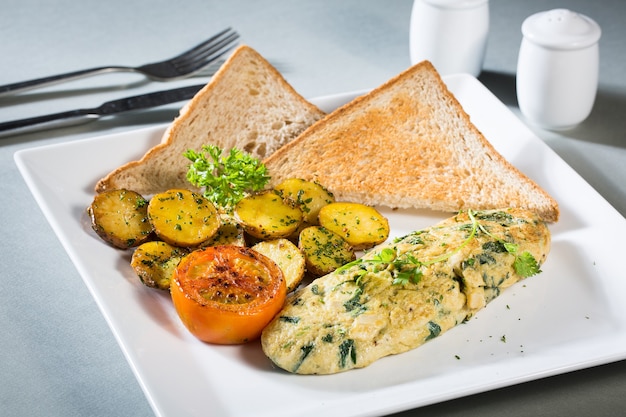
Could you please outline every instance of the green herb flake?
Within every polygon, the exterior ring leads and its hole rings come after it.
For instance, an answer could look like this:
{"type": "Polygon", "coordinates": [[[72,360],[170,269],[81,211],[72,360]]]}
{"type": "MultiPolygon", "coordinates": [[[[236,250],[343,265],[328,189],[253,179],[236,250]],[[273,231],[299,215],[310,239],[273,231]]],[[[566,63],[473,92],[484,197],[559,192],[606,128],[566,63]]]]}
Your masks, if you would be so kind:
{"type": "Polygon", "coordinates": [[[360,297],[363,292],[363,287],[358,287],[355,291],[352,297],[346,301],[345,301],[343,305],[346,310],[346,312],[350,312],[352,315],[357,316],[367,311],[367,306],[360,302],[360,297]]]}
{"type": "Polygon", "coordinates": [[[288,316],[280,316],[279,319],[280,321],[290,323],[295,324],[299,323],[300,319],[300,317],[288,316]]]}
{"type": "Polygon", "coordinates": [[[441,331],[441,327],[436,323],[432,321],[429,321],[427,325],[428,331],[429,329],[429,334],[426,338],[426,340],[430,340],[440,335],[441,331]]]}
{"type": "Polygon", "coordinates": [[[296,373],[298,369],[306,359],[313,350],[314,350],[315,346],[314,344],[308,344],[303,346],[299,349],[301,350],[301,355],[294,368],[292,372],[296,373]]]}
{"type": "Polygon", "coordinates": [[[355,366],[357,362],[356,352],[353,339],[347,339],[340,344],[339,349],[339,364],[341,368],[345,368],[347,364],[348,358],[355,366]]]}

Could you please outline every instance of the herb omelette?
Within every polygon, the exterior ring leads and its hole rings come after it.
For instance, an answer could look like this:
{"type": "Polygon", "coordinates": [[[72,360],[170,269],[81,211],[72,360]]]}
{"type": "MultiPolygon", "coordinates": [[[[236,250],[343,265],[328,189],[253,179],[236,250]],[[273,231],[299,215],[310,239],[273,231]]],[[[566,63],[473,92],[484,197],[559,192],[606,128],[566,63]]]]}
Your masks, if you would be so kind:
{"type": "Polygon", "coordinates": [[[373,249],[362,257],[296,291],[287,301],[283,309],[264,330],[261,339],[263,351],[278,367],[297,374],[332,374],[366,366],[385,356],[404,352],[415,348],[467,320],[507,288],[522,279],[538,273],[550,250],[550,233],[545,223],[532,212],[520,209],[473,211],[462,212],[429,228],[414,232],[373,249]]]}

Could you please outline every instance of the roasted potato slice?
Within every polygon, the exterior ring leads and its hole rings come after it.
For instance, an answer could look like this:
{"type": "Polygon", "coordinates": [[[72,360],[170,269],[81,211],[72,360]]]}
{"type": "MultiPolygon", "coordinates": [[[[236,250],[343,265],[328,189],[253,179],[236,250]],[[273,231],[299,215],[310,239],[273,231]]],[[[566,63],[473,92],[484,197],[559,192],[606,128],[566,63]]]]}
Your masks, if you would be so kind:
{"type": "Polygon", "coordinates": [[[282,238],[271,240],[259,242],[250,248],[261,253],[274,261],[282,269],[287,286],[287,292],[291,292],[299,285],[303,278],[305,271],[305,257],[299,248],[288,239],[282,238]]]}
{"type": "Polygon", "coordinates": [[[344,202],[337,202],[322,207],[319,214],[319,224],[339,235],[344,239],[356,250],[368,249],[385,241],[389,235],[389,227],[388,220],[374,208],[369,206],[358,203],[344,202]]]}
{"type": "Polygon", "coordinates": [[[307,270],[313,275],[320,276],[327,274],[331,272],[356,258],[353,248],[340,236],[321,226],[311,226],[302,230],[300,234],[298,247],[304,253],[307,270]]]}
{"type": "Polygon", "coordinates": [[[173,246],[186,247],[196,246],[213,237],[221,225],[220,217],[215,207],[208,199],[193,191],[181,189],[173,189],[154,195],[148,205],[148,216],[158,237],[173,246]]]}
{"type": "Polygon", "coordinates": [[[148,219],[147,208],[148,202],[138,193],[124,189],[117,189],[104,192],[96,195],[87,210],[93,230],[105,241],[118,248],[125,249],[139,245],[148,240],[153,230],[152,226],[148,219]]]}
{"type": "Polygon", "coordinates": [[[131,266],[143,284],[149,287],[165,290],[168,290],[170,286],[170,279],[179,262],[188,252],[186,249],[173,246],[163,241],[150,241],[143,244],[136,248],[131,259],[131,266]]]}
{"type": "Polygon", "coordinates": [[[318,215],[321,208],[326,205],[335,202],[333,194],[317,182],[296,178],[292,178],[283,181],[274,188],[283,198],[287,198],[292,200],[299,205],[304,214],[303,221],[310,225],[318,225],[318,215]]]}
{"type": "Polygon", "coordinates": [[[200,247],[224,245],[229,245],[246,246],[244,231],[243,227],[232,217],[225,215],[221,217],[221,225],[215,234],[207,241],[203,242],[200,247]]]}
{"type": "Polygon", "coordinates": [[[244,230],[252,236],[263,240],[267,240],[286,237],[292,234],[297,229],[301,222],[303,217],[302,211],[298,206],[283,198],[271,190],[270,190],[248,196],[240,200],[236,205],[234,209],[234,214],[235,218],[244,228],[244,230]]]}

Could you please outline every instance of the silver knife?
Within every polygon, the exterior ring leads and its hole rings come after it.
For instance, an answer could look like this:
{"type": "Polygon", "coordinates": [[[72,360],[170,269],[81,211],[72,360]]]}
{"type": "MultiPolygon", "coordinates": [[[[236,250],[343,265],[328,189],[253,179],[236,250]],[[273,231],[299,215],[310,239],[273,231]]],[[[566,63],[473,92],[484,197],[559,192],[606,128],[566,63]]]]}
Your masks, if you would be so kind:
{"type": "Polygon", "coordinates": [[[0,123],[0,138],[43,130],[76,125],[96,120],[103,117],[133,110],[150,108],[190,99],[205,85],[194,85],[175,89],[156,92],[109,101],[95,108],[85,108],[18,120],[0,123]]]}

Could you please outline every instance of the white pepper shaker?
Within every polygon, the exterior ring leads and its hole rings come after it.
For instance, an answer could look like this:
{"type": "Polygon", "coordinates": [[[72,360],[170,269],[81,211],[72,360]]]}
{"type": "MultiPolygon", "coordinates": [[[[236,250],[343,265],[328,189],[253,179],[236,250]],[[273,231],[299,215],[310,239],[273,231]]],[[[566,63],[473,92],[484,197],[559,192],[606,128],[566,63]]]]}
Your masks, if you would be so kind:
{"type": "Polygon", "coordinates": [[[543,128],[554,130],[568,129],[576,126],[588,117],[594,104],[598,85],[599,59],[599,42],[601,30],[598,24],[588,17],[565,9],[554,9],[529,16],[522,24],[523,38],[519,52],[516,85],[519,108],[526,119],[531,123],[543,128]]]}
{"type": "Polygon", "coordinates": [[[485,55],[489,26],[489,7],[488,0],[415,0],[412,8],[410,32],[410,56],[412,65],[423,60],[429,60],[442,75],[457,73],[468,73],[477,77],[481,71],[485,55]]]}

